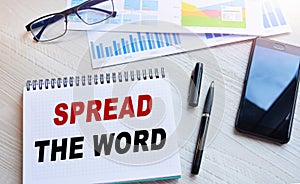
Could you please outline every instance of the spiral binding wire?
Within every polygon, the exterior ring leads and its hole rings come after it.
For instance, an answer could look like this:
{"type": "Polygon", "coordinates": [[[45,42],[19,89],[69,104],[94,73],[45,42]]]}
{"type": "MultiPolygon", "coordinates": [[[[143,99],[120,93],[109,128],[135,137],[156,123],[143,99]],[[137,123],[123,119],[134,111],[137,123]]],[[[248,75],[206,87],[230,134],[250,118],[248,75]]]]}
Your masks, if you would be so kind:
{"type": "Polygon", "coordinates": [[[154,68],[154,74],[152,68],[145,70],[147,69],[132,71],[134,70],[121,72],[115,73],[117,72],[107,73],[103,74],[103,73],[91,75],[74,76],[59,78],[46,79],[34,80],[28,80],[26,83],[26,87],[27,91],[40,89],[38,90],[47,89],[52,89],[56,88],[80,86],[105,84],[104,83],[106,82],[107,84],[126,81],[144,80],[156,78],[165,78],[165,71],[163,67],[161,67],[160,70],[158,68],[154,68]]]}

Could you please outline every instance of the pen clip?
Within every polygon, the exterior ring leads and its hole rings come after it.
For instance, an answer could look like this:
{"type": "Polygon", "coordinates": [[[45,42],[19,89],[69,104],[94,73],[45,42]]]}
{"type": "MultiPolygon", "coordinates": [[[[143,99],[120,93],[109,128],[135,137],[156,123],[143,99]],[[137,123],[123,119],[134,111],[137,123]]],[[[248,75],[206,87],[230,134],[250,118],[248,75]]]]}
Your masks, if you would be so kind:
{"type": "Polygon", "coordinates": [[[190,99],[191,93],[191,91],[194,85],[194,79],[195,69],[193,69],[191,74],[189,86],[189,90],[188,99],[190,99]]]}
{"type": "Polygon", "coordinates": [[[193,71],[192,71],[190,83],[189,89],[188,102],[190,106],[194,107],[198,106],[199,99],[200,93],[201,84],[202,78],[203,68],[203,64],[199,62],[198,63],[197,62],[193,71]]]}

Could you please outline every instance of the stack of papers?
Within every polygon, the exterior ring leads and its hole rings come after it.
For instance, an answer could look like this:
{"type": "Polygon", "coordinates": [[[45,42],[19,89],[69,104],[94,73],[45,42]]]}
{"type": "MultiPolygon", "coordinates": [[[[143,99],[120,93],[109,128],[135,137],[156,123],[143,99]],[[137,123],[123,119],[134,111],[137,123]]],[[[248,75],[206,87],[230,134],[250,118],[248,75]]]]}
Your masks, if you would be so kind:
{"type": "MultiPolygon", "coordinates": [[[[268,36],[290,32],[290,28],[282,11],[278,0],[171,0],[119,0],[114,2],[117,17],[106,20],[103,24],[87,25],[78,19],[69,20],[68,29],[79,30],[88,30],[89,45],[93,68],[96,68],[126,63],[143,59],[210,47],[243,40],[251,39],[257,36],[268,36]]],[[[85,0],[68,0],[67,6],[70,7],[83,2],[85,0]]]]}

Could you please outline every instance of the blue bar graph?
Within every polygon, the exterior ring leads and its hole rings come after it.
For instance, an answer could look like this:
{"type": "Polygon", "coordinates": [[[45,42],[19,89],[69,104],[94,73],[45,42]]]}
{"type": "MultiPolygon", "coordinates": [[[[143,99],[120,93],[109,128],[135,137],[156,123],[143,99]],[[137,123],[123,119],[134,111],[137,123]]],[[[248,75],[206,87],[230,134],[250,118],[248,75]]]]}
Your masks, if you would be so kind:
{"type": "MultiPolygon", "coordinates": [[[[94,59],[96,56],[95,56],[95,46],[94,46],[94,42],[89,43],[92,45],[90,47],[91,47],[92,56],[94,59]]],[[[96,49],[98,48],[96,47],[96,49]]],[[[99,56],[99,55],[98,56],[99,56]]],[[[99,58],[99,57],[98,57],[99,58]]]]}
{"type": "Polygon", "coordinates": [[[109,51],[108,47],[105,47],[106,55],[108,57],[110,57],[109,51]]]}
{"type": "Polygon", "coordinates": [[[102,54],[100,54],[102,59],[103,58],[105,57],[104,53],[103,44],[101,44],[103,43],[99,44],[100,48],[100,53],[102,54]]]}
{"type": "Polygon", "coordinates": [[[146,35],[147,35],[148,44],[150,49],[152,49],[152,45],[150,35],[147,31],[146,35]]]}
{"type": "Polygon", "coordinates": [[[230,36],[230,34],[226,34],[214,33],[205,33],[205,35],[206,39],[210,39],[217,38],[221,37],[230,36]]]}
{"type": "Polygon", "coordinates": [[[143,44],[141,36],[141,33],[140,32],[136,33],[138,34],[138,37],[141,50],[142,52],[144,49],[143,44]]]}
{"type": "Polygon", "coordinates": [[[274,13],[272,12],[270,12],[269,15],[270,21],[271,19],[272,26],[278,26],[278,22],[277,21],[274,13]]]}
{"type": "Polygon", "coordinates": [[[134,44],[133,37],[132,35],[129,35],[131,47],[132,48],[132,52],[135,52],[134,44]]]}
{"type": "Polygon", "coordinates": [[[166,46],[169,46],[169,42],[167,37],[167,33],[164,33],[164,35],[166,46]]]}
{"type": "Polygon", "coordinates": [[[284,17],[282,12],[280,8],[276,8],[275,11],[279,20],[280,24],[282,25],[286,25],[287,24],[284,17]]]}
{"type": "Polygon", "coordinates": [[[118,53],[118,55],[122,55],[122,52],[120,43],[117,43],[118,53]]]}
{"type": "MultiPolygon", "coordinates": [[[[96,46],[97,53],[97,57],[100,58],[101,58],[101,56],[100,47],[98,46],[96,46]]],[[[94,58],[94,53],[93,56],[94,58]]]]}
{"type": "Polygon", "coordinates": [[[213,38],[213,34],[209,33],[205,33],[206,38],[209,39],[213,38]]]}
{"type": "Polygon", "coordinates": [[[109,47],[109,55],[112,56],[113,54],[112,47],[109,47]]]}
{"type": "Polygon", "coordinates": [[[161,49],[169,47],[175,45],[181,44],[179,34],[175,33],[148,33],[150,32],[144,33],[139,32],[135,33],[132,33],[118,39],[113,40],[109,43],[96,43],[96,41],[90,41],[91,50],[91,54],[93,59],[101,59],[111,57],[126,55],[132,53],[137,53],[144,52],[157,49],[161,49]]]}
{"type": "Polygon", "coordinates": [[[172,40],[170,34],[167,34],[169,44],[172,46],[173,45],[172,40]]]}
{"type": "Polygon", "coordinates": [[[271,27],[268,20],[267,16],[264,12],[263,17],[263,22],[264,28],[270,28],[271,27]]]}
{"type": "Polygon", "coordinates": [[[162,48],[163,47],[166,45],[164,43],[166,42],[161,40],[163,40],[163,38],[162,34],[159,34],[159,37],[162,48]]]}
{"type": "Polygon", "coordinates": [[[115,55],[118,56],[118,52],[117,45],[116,41],[113,41],[114,51],[115,55]]]}
{"type": "Polygon", "coordinates": [[[123,37],[121,40],[122,44],[122,46],[124,54],[128,54],[127,53],[126,47],[125,40],[123,37]]]}
{"type": "Polygon", "coordinates": [[[156,50],[156,47],[153,34],[150,34],[151,40],[151,44],[154,50],[155,48],[156,50]]]}
{"type": "Polygon", "coordinates": [[[134,39],[134,44],[136,52],[140,52],[139,51],[137,44],[137,41],[135,37],[134,39]]]}
{"type": "Polygon", "coordinates": [[[161,48],[161,45],[158,33],[155,33],[155,36],[158,48],[161,48]]]}
{"type": "Polygon", "coordinates": [[[279,5],[277,1],[275,0],[273,1],[264,1],[263,8],[263,22],[264,28],[269,28],[287,25],[287,23],[283,15],[279,5]]]}
{"type": "Polygon", "coordinates": [[[214,33],[214,37],[220,37],[223,36],[219,33],[214,33]]]}
{"type": "Polygon", "coordinates": [[[173,35],[174,44],[177,45],[178,43],[177,38],[175,33],[171,34],[173,35]]]}
{"type": "Polygon", "coordinates": [[[178,44],[182,43],[181,42],[179,34],[175,34],[177,39],[178,44]]]}
{"type": "Polygon", "coordinates": [[[131,53],[129,46],[129,42],[127,40],[126,43],[126,47],[127,53],[131,53]]]}
{"type": "Polygon", "coordinates": [[[147,48],[145,36],[142,36],[143,42],[143,44],[146,51],[147,49],[147,48]]]}

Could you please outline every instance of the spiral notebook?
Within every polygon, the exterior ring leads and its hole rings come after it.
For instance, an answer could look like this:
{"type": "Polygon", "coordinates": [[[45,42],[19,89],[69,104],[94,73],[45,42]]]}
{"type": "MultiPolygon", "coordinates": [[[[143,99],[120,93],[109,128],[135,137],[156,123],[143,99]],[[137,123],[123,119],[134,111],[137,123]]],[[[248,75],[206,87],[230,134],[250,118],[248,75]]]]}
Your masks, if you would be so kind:
{"type": "Polygon", "coordinates": [[[181,168],[176,139],[176,131],[170,86],[164,68],[105,73],[100,74],[27,81],[23,94],[23,183],[52,183],[111,183],[159,180],[181,178],[181,168]]]}

